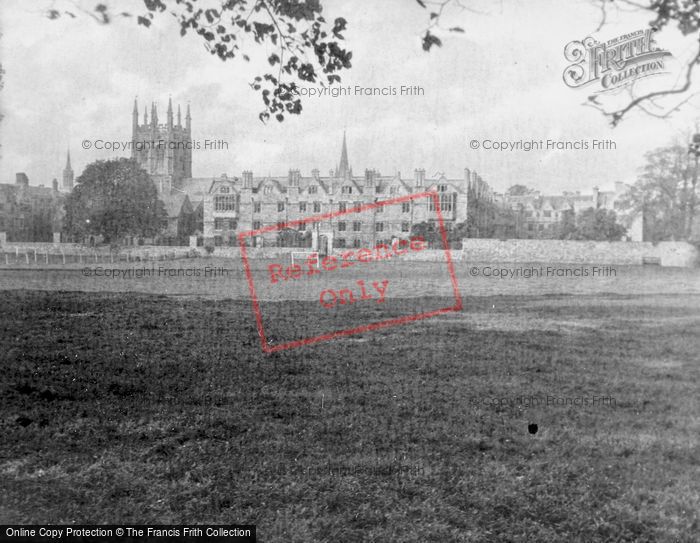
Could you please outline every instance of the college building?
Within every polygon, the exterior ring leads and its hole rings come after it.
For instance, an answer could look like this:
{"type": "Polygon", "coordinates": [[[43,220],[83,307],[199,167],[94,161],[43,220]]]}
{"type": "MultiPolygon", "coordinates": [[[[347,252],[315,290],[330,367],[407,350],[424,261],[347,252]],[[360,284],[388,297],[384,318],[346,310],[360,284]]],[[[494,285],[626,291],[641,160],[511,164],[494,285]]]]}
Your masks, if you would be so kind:
{"type": "MultiPolygon", "coordinates": [[[[305,176],[299,169],[291,169],[283,176],[255,176],[252,170],[243,171],[240,176],[223,174],[218,178],[192,178],[191,114],[188,106],[183,127],[179,107],[176,116],[169,100],[165,123],[159,123],[156,105],[151,105],[150,120],[146,111],[139,123],[138,104],[134,103],[132,126],[132,157],[151,175],[168,210],[170,230],[174,232],[179,224],[187,223],[187,215],[201,210],[203,218],[202,232],[204,244],[217,246],[238,245],[238,233],[319,215],[350,210],[363,205],[429,191],[437,191],[444,224],[448,230],[466,220],[469,194],[478,194],[480,198],[492,199],[491,190],[476,172],[466,169],[461,179],[448,178],[441,174],[427,176],[424,169],[415,169],[412,176],[384,175],[373,169],[365,169],[363,174],[355,175],[350,165],[346,140],[343,134],[338,165],[325,176],[315,169],[305,176]],[[161,146],[144,145],[143,142],[164,142],[161,146]]],[[[317,236],[333,247],[370,247],[396,239],[408,238],[414,224],[437,221],[434,199],[425,197],[413,199],[394,205],[378,206],[371,210],[280,229],[247,239],[253,246],[310,246],[313,237],[317,236]]]]}

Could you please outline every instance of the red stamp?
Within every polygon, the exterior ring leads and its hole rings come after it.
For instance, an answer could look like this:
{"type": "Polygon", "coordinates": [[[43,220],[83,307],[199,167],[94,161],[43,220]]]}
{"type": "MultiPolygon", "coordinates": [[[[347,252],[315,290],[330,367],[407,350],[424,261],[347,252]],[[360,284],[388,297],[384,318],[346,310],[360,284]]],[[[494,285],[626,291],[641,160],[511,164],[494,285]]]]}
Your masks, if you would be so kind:
{"type": "Polygon", "coordinates": [[[254,230],[241,232],[238,237],[258,332],[264,352],[270,353],[340,337],[407,323],[461,310],[462,303],[437,192],[430,191],[357,206],[350,209],[282,222],[254,230]],[[412,205],[420,201],[428,203],[437,220],[454,302],[448,306],[374,321],[304,337],[291,339],[275,344],[269,340],[264,326],[259,293],[282,288],[307,290],[322,311],[335,312],[363,304],[384,304],[388,298],[402,293],[392,288],[394,280],[387,276],[387,267],[399,260],[414,260],[413,255],[428,250],[424,238],[408,235],[378,242],[372,246],[334,247],[332,236],[326,254],[321,251],[297,251],[302,257],[295,260],[266,262],[256,282],[248,254],[248,240],[284,231],[307,232],[309,226],[317,227],[322,224],[333,224],[333,236],[337,230],[345,231],[347,224],[362,224],[352,218],[364,213],[380,214],[388,206],[412,205]]]}

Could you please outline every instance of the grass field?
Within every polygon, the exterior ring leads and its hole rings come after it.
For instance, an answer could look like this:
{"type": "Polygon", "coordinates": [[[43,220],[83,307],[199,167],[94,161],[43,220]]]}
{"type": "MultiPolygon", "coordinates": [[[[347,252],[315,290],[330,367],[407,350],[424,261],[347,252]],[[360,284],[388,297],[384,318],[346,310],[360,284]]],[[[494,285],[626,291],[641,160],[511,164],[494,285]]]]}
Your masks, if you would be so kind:
{"type": "MultiPolygon", "coordinates": [[[[248,301],[173,297],[151,293],[0,291],[4,309],[0,318],[2,440],[0,444],[0,522],[256,523],[260,541],[662,541],[695,541],[700,529],[700,334],[700,296],[689,294],[490,295],[465,297],[464,312],[270,355],[262,354],[248,301]]],[[[281,327],[303,325],[310,335],[326,331],[326,316],[313,301],[286,301],[267,305],[281,327]]],[[[393,298],[380,307],[357,307],[373,317],[409,310],[417,301],[393,298]]],[[[424,303],[450,302],[430,297],[424,303]]]]}

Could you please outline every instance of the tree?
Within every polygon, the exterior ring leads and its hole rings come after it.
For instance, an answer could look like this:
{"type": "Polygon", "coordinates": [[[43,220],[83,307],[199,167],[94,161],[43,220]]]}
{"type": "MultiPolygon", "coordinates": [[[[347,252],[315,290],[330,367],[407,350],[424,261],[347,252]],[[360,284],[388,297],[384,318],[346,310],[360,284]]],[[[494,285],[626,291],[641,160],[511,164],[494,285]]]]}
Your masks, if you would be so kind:
{"type": "Polygon", "coordinates": [[[345,19],[339,17],[329,23],[322,15],[322,0],[227,0],[210,4],[203,0],[144,0],[145,12],[134,14],[122,11],[114,13],[106,3],[98,3],[94,9],[84,8],[77,2],[73,11],[60,11],[52,4],[45,14],[50,19],[57,19],[63,16],[76,17],[76,11],[86,14],[101,24],[108,24],[116,17],[136,17],[136,24],[149,28],[156,16],[172,16],[179,27],[181,37],[192,31],[203,39],[206,50],[223,61],[239,58],[248,63],[251,57],[242,50],[249,35],[265,51],[276,50],[266,57],[271,71],[256,76],[250,85],[255,91],[260,91],[265,108],[258,116],[263,123],[272,117],[281,122],[286,114],[300,114],[302,106],[297,89],[297,82],[315,83],[331,85],[341,81],[340,72],[351,67],[352,53],[343,49],[338,43],[344,39],[342,34],[347,24],[345,19]]]}
{"type": "MultiPolygon", "coordinates": [[[[242,50],[250,44],[245,39],[247,34],[263,49],[274,48],[275,52],[267,56],[267,62],[273,70],[256,76],[250,85],[255,91],[260,91],[265,108],[258,115],[263,123],[273,117],[281,123],[287,114],[300,114],[303,108],[296,83],[317,83],[324,86],[342,82],[340,72],[351,67],[352,52],[344,50],[340,44],[348,23],[342,16],[328,22],[322,15],[322,0],[226,0],[207,4],[207,0],[143,0],[145,11],[137,14],[111,10],[107,2],[100,2],[92,8],[85,7],[76,0],[73,10],[58,10],[53,2],[45,12],[48,18],[54,20],[66,16],[74,18],[81,12],[100,24],[108,24],[116,18],[135,18],[137,24],[149,29],[155,17],[165,14],[174,18],[183,37],[190,31],[200,35],[208,52],[224,61],[240,58],[247,63],[251,57],[242,50]]],[[[433,46],[441,47],[442,41],[433,33],[437,29],[453,32],[465,32],[458,26],[443,28],[440,23],[443,12],[452,0],[438,2],[415,0],[420,7],[429,10],[429,23],[421,39],[423,50],[429,52],[433,46]]]]}
{"type": "Polygon", "coordinates": [[[684,65],[679,85],[638,95],[634,93],[633,88],[629,88],[630,98],[628,103],[623,107],[610,110],[602,106],[595,96],[590,96],[587,105],[595,107],[608,117],[613,128],[632,110],[639,109],[652,116],[666,118],[686,104],[696,93],[691,92],[695,68],[700,62],[700,2],[683,0],[645,0],[609,0],[592,0],[599,6],[602,15],[598,30],[606,23],[609,9],[614,6],[621,13],[637,10],[648,11],[654,18],[648,23],[653,31],[659,32],[673,25],[685,36],[694,35],[696,44],[693,57],[684,65]],[[680,96],[679,100],[664,108],[658,101],[668,96],[680,96]],[[655,111],[651,111],[647,106],[652,106],[655,111]]]}
{"type": "Polygon", "coordinates": [[[154,237],[162,229],[167,220],[167,216],[163,202],[159,201],[156,187],[148,174],[131,159],[120,158],[106,161],[99,160],[88,165],[76,181],[76,186],[66,199],[64,228],[69,237],[83,240],[89,236],[101,236],[108,242],[118,242],[126,236],[154,237]]]}
{"type": "Polygon", "coordinates": [[[521,196],[526,195],[532,191],[526,185],[519,184],[515,184],[508,188],[506,192],[507,196],[521,196]]]}
{"type": "Polygon", "coordinates": [[[653,241],[666,240],[687,240],[691,237],[698,196],[697,175],[697,163],[694,156],[688,153],[686,148],[679,146],[671,146],[650,151],[645,156],[647,162],[641,175],[631,189],[620,201],[620,209],[631,216],[643,215],[646,225],[646,233],[653,241]]]}
{"type": "Polygon", "coordinates": [[[561,240],[570,239],[576,239],[576,219],[574,211],[570,209],[568,209],[561,212],[561,215],[559,221],[555,227],[554,237],[561,240]]]}
{"type": "Polygon", "coordinates": [[[286,227],[280,230],[277,235],[277,245],[280,247],[289,247],[306,248],[311,247],[312,241],[312,235],[310,229],[304,232],[291,228],[286,227]]]}
{"type": "Polygon", "coordinates": [[[430,221],[428,222],[424,222],[413,224],[410,231],[411,237],[420,237],[427,243],[430,248],[443,247],[443,240],[439,229],[434,222],[430,221]]]}
{"type": "Polygon", "coordinates": [[[589,208],[576,215],[575,228],[570,234],[568,239],[581,240],[606,241],[619,241],[626,232],[626,228],[618,223],[617,223],[615,211],[600,208],[589,208]]]}

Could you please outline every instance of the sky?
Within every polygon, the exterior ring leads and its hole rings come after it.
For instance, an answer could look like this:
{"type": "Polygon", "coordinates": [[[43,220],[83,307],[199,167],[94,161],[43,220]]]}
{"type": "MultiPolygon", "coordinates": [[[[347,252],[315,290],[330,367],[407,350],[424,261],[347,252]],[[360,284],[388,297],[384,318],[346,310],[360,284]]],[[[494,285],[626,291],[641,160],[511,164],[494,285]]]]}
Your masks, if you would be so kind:
{"type": "MultiPolygon", "coordinates": [[[[553,195],[569,189],[590,192],[593,186],[610,189],[616,181],[634,182],[649,150],[687,139],[696,126],[697,109],[690,104],[667,120],[636,113],[614,128],[598,110],[582,105],[590,92],[567,87],[562,80],[565,44],[592,35],[604,41],[645,27],[651,16],[637,11],[612,11],[599,32],[600,11],[591,0],[460,0],[469,9],[449,9],[443,16],[444,26],[463,26],[465,33],[439,33],[444,46],[423,52],[420,38],[428,23],[428,13],[413,0],[323,0],[325,18],[345,17],[348,21],[345,47],[353,52],[352,69],[344,74],[342,85],[377,87],[417,85],[425,89],[422,96],[352,96],[304,98],[302,115],[288,117],[283,123],[258,121],[263,101],[248,84],[267,67],[254,61],[274,51],[251,47],[253,62],[224,62],[209,54],[198,36],[181,36],[173,19],[161,15],[149,29],[135,25],[134,19],[121,19],[103,26],[84,15],[52,21],[43,16],[43,9],[62,1],[3,0],[0,4],[0,52],[5,73],[0,102],[4,118],[0,124],[0,181],[13,183],[16,172],[26,172],[32,184],[50,184],[52,178],[60,179],[68,147],[77,177],[88,163],[129,153],[94,149],[94,141],[129,141],[134,98],[138,96],[140,117],[144,106],[156,101],[160,120],[164,119],[168,100],[191,108],[193,140],[226,140],[229,149],[193,151],[193,176],[239,175],[248,168],[256,175],[284,175],[292,167],[308,176],[314,167],[326,174],[339,160],[343,130],[347,133],[349,160],[356,175],[371,167],[386,175],[398,173],[411,178],[415,168],[424,168],[428,176],[463,177],[464,167],[476,170],[497,192],[519,182],[553,195]],[[566,141],[613,140],[614,150],[484,150],[484,141],[548,140],[566,141]],[[83,149],[83,140],[92,141],[92,149],[83,149]]],[[[654,89],[675,82],[682,60],[691,53],[690,42],[667,30],[656,41],[673,54],[667,75],[647,78],[643,88],[654,89]]],[[[119,10],[143,11],[138,0],[119,1],[119,10]]],[[[605,95],[604,100],[623,100],[626,95],[605,95]]]]}

